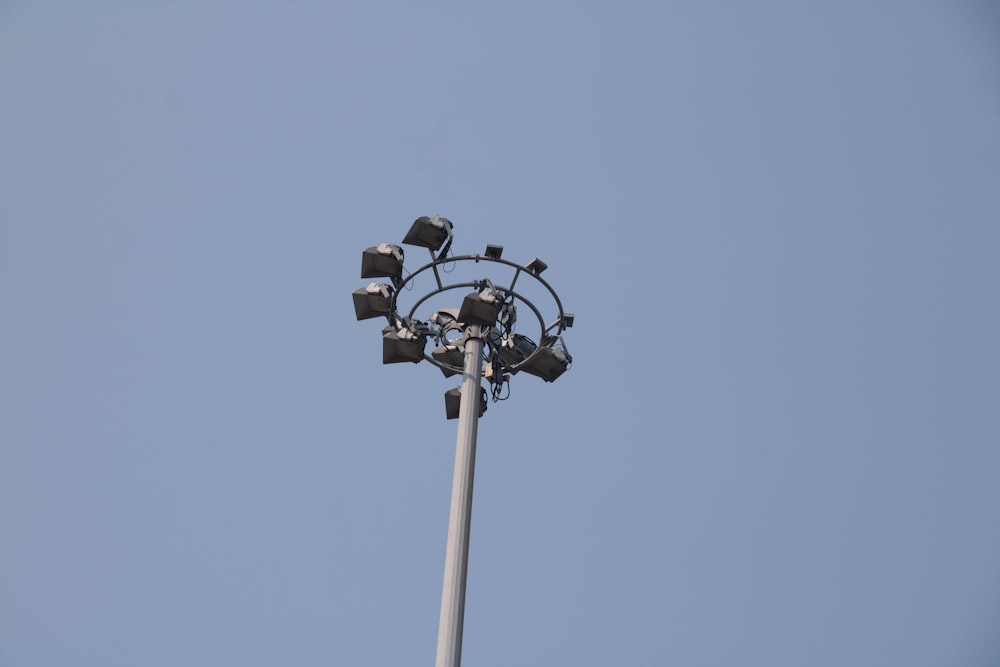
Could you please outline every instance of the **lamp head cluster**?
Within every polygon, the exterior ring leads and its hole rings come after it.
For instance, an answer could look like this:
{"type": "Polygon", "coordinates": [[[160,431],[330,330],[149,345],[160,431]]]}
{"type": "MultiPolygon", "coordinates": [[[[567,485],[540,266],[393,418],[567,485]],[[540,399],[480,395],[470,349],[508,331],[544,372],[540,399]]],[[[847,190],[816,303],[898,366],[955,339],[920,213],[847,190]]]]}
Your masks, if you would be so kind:
{"type": "MultiPolygon", "coordinates": [[[[431,261],[404,277],[404,249],[399,245],[384,243],[365,249],[362,254],[361,278],[387,278],[389,282],[373,282],[352,292],[357,320],[385,317],[388,323],[382,330],[384,364],[427,361],[440,368],[445,377],[464,374],[465,344],[469,337],[483,338],[485,353],[481,375],[489,381],[494,401],[506,398],[503,391],[511,376],[522,371],[551,383],[571,367],[572,359],[563,341],[563,332],[574,324],[574,316],[563,311],[558,295],[540,275],[549,266],[537,257],[522,265],[502,259],[503,246],[488,245],[482,254],[456,256],[450,253],[453,239],[453,223],[442,216],[423,216],[416,219],[401,243],[429,249],[431,261]],[[497,284],[490,278],[444,285],[440,273],[454,270],[454,265],[463,262],[492,262],[514,271],[510,284],[497,284]],[[554,302],[557,312],[554,320],[547,325],[538,307],[514,287],[522,274],[541,284],[554,302]],[[437,286],[417,301],[408,313],[401,313],[398,298],[403,289],[412,289],[414,278],[426,272],[432,272],[437,286]],[[466,290],[459,308],[439,307],[426,321],[416,319],[415,310],[435,295],[458,289],[466,290]],[[531,311],[539,325],[538,343],[527,336],[513,331],[517,320],[517,302],[531,311]],[[430,353],[425,350],[432,339],[436,345],[430,353]]],[[[459,389],[446,392],[446,414],[449,419],[458,416],[459,389]]],[[[481,415],[486,409],[486,391],[482,389],[481,415]]]]}

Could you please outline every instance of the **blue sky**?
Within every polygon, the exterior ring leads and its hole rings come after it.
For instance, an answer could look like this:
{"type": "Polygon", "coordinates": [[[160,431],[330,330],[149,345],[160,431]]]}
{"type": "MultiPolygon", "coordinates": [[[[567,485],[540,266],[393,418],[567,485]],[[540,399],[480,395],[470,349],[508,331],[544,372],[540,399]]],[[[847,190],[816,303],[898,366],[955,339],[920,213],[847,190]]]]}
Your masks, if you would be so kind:
{"type": "Polygon", "coordinates": [[[441,213],[455,222],[455,252],[474,253],[495,242],[516,262],[538,256],[576,325],[566,336],[574,368],[553,384],[516,376],[510,400],[492,405],[480,424],[464,664],[490,665],[995,665],[1000,655],[1000,483],[1000,329],[996,293],[1000,276],[1000,11],[988,2],[576,2],[486,4],[372,2],[7,2],[0,3],[0,462],[0,666],[409,666],[433,662],[455,438],[440,396],[456,384],[428,364],[382,366],[378,323],[355,321],[351,300],[365,246],[401,240],[415,216],[441,213]]]}

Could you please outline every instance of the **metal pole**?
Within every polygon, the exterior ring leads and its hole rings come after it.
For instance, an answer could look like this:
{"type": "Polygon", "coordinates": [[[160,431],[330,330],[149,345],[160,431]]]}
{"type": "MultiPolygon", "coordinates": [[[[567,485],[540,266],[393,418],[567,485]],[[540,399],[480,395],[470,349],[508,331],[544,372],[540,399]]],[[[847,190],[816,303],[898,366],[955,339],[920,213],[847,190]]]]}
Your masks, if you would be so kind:
{"type": "Polygon", "coordinates": [[[473,325],[466,328],[464,367],[459,414],[456,453],[446,554],[436,662],[436,667],[460,667],[465,603],[477,430],[481,398],[481,371],[484,345],[482,327],[473,325]]]}

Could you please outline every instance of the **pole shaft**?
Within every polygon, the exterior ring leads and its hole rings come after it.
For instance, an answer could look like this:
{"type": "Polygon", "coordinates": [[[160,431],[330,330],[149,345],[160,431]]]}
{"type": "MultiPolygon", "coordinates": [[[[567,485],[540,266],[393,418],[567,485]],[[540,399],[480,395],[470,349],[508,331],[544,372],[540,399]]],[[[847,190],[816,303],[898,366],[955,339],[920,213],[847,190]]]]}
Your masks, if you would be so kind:
{"type": "Polygon", "coordinates": [[[465,345],[464,370],[459,414],[455,464],[445,563],[436,663],[436,667],[460,667],[465,603],[477,430],[481,397],[481,370],[484,344],[479,327],[468,327],[465,345]]]}

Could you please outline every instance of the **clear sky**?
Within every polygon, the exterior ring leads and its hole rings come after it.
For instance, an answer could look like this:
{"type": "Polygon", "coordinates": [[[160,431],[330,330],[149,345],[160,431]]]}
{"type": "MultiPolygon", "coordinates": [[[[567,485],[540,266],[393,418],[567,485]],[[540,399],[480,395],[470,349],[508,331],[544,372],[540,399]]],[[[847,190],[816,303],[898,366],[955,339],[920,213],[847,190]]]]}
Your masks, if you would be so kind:
{"type": "Polygon", "coordinates": [[[554,384],[517,375],[510,400],[491,405],[480,426],[464,656],[468,667],[547,666],[996,667],[1000,651],[1000,7],[973,1],[776,2],[426,2],[1,0],[0,5],[0,667],[372,667],[433,664],[455,439],[455,421],[445,421],[442,392],[458,384],[427,364],[382,366],[378,321],[356,322],[351,300],[365,246],[400,241],[415,216],[441,214],[453,220],[460,255],[499,243],[512,261],[540,257],[575,324],[566,338],[575,366],[554,384]]]}

